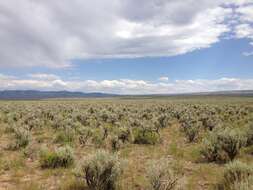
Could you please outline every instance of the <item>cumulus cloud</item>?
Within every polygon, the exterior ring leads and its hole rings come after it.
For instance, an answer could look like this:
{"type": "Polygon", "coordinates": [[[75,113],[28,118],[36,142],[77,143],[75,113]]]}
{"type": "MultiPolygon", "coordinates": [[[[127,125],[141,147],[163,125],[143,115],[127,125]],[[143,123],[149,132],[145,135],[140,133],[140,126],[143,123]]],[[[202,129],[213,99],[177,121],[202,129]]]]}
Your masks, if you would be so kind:
{"type": "Polygon", "coordinates": [[[122,79],[116,80],[103,80],[99,81],[91,80],[62,80],[59,76],[56,80],[56,78],[43,78],[29,78],[25,79],[21,78],[16,78],[0,74],[0,90],[14,89],[53,90],[53,91],[60,90],[78,91],[87,92],[102,92],[106,93],[127,94],[168,94],[175,93],[198,92],[220,91],[227,90],[246,90],[253,89],[253,79],[226,78],[223,78],[215,80],[205,80],[201,79],[197,80],[182,80],[170,81],[156,82],[141,80],[122,79]]]}
{"type": "MultiPolygon", "coordinates": [[[[234,32],[236,37],[239,38],[246,38],[251,40],[250,45],[253,45],[253,7],[253,3],[252,1],[248,1],[247,3],[242,6],[238,6],[240,7],[236,9],[236,13],[238,14],[238,18],[239,24],[235,26],[234,32]]],[[[244,52],[243,55],[248,56],[252,55],[253,54],[253,50],[250,51],[252,52],[244,52]]]]}
{"type": "MultiPolygon", "coordinates": [[[[134,57],[151,56],[171,56],[190,52],[202,48],[210,47],[214,43],[218,42],[225,33],[232,30],[225,20],[233,19],[233,7],[224,5],[228,4],[237,5],[237,13],[240,14],[240,24],[246,24],[252,21],[252,11],[248,0],[203,0],[199,1],[193,0],[180,0],[176,1],[160,0],[77,0],[35,0],[9,0],[0,2],[0,67],[34,66],[47,67],[66,67],[71,66],[71,60],[78,58],[134,57]]],[[[240,28],[238,28],[238,36],[245,37],[250,34],[241,34],[240,28]]],[[[247,26],[241,26],[241,29],[248,27],[252,29],[251,25],[247,26]]]]}

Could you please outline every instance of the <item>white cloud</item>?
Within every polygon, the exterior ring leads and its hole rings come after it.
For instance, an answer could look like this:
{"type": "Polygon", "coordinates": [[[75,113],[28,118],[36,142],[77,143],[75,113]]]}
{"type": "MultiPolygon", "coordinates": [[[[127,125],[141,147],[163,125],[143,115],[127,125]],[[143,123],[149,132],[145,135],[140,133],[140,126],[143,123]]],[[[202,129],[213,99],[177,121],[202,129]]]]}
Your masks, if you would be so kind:
{"type": "Polygon", "coordinates": [[[253,28],[249,25],[251,24],[240,24],[241,25],[237,25],[235,28],[235,32],[237,37],[240,38],[249,38],[253,39],[253,28]]]}
{"type": "Polygon", "coordinates": [[[52,80],[56,80],[60,78],[58,76],[53,74],[40,73],[36,73],[34,74],[29,74],[28,76],[34,79],[43,80],[50,80],[48,81],[52,80]]]}
{"type": "MultiPolygon", "coordinates": [[[[246,38],[251,40],[250,45],[252,45],[253,43],[253,6],[252,1],[248,1],[247,3],[240,7],[236,9],[236,12],[238,15],[239,24],[235,26],[234,33],[235,31],[235,36],[238,38],[246,38]]],[[[252,52],[244,52],[243,55],[248,56],[252,55],[252,52]]]]}
{"type": "Polygon", "coordinates": [[[242,21],[249,22],[253,22],[253,10],[252,12],[253,8],[253,4],[249,4],[251,5],[243,6],[242,6],[237,9],[237,13],[241,14],[240,15],[240,20],[242,21]]]}
{"type": "Polygon", "coordinates": [[[253,56],[253,52],[244,52],[243,55],[248,57],[249,56],[253,56]]]}
{"type": "Polygon", "coordinates": [[[157,79],[160,81],[166,82],[170,79],[168,77],[164,76],[157,79]]]}
{"type": "Polygon", "coordinates": [[[182,54],[203,48],[207,48],[219,41],[226,32],[235,32],[236,36],[242,38],[252,38],[252,34],[253,10],[252,0],[179,0],[175,1],[161,0],[74,0],[38,0],[34,1],[30,0],[10,0],[6,1],[2,0],[0,4],[0,67],[21,67],[26,66],[49,67],[66,67],[71,66],[71,60],[77,58],[133,57],[148,56],[170,56],[182,54]],[[230,25],[232,22],[235,26],[235,31],[230,25]]]}
{"type": "Polygon", "coordinates": [[[253,89],[253,79],[224,78],[219,79],[215,80],[205,80],[201,79],[197,80],[182,80],[170,81],[156,82],[141,80],[122,79],[116,80],[104,80],[100,81],[90,80],[63,80],[59,77],[58,79],[51,79],[51,80],[47,78],[43,79],[29,78],[25,79],[21,78],[16,78],[0,75],[0,90],[13,89],[19,89],[48,90],[67,90],[71,91],[94,92],[116,93],[119,94],[169,94],[174,93],[197,92],[219,91],[228,90],[246,90],[253,89]]]}
{"type": "MultiPolygon", "coordinates": [[[[223,6],[222,5],[227,2],[236,2],[229,0],[203,0],[199,1],[193,0],[180,0],[176,1],[160,0],[84,0],[53,0],[39,0],[35,1],[29,0],[10,0],[6,1],[0,1],[0,67],[34,66],[47,67],[66,67],[71,65],[71,59],[82,58],[125,57],[154,56],[168,56],[182,54],[202,48],[206,48],[219,41],[222,35],[231,30],[224,21],[230,18],[232,13],[232,8],[223,6]]],[[[240,10],[246,14],[245,21],[248,18],[249,10],[240,10]]],[[[243,6],[241,1],[236,1],[238,5],[243,6]]]]}

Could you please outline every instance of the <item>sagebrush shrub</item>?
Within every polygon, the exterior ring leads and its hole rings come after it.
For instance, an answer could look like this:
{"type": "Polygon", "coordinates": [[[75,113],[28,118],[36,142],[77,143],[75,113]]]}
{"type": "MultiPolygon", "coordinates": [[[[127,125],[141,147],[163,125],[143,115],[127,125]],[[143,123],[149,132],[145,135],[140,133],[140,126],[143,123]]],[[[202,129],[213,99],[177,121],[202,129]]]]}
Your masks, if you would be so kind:
{"type": "Polygon", "coordinates": [[[247,139],[247,146],[249,146],[253,145],[253,124],[252,124],[247,127],[245,135],[247,139]]]}
{"type": "Polygon", "coordinates": [[[230,190],[252,190],[253,188],[253,178],[252,176],[242,181],[236,182],[230,187],[230,190]]]}
{"type": "Polygon", "coordinates": [[[152,144],[152,145],[156,144],[160,142],[160,138],[159,134],[154,131],[149,129],[137,128],[133,130],[134,142],[136,144],[152,144]]]}
{"type": "Polygon", "coordinates": [[[225,129],[218,133],[218,139],[221,145],[221,147],[227,154],[230,160],[233,160],[238,153],[241,147],[242,147],[246,144],[246,140],[247,140],[244,135],[240,129],[233,129],[225,128],[225,129]]]}
{"type": "Polygon", "coordinates": [[[29,143],[31,139],[30,132],[28,130],[21,128],[15,128],[14,133],[14,142],[11,142],[11,143],[8,148],[8,149],[15,150],[22,148],[25,148],[29,143]]]}
{"type": "Polygon", "coordinates": [[[112,136],[114,137],[111,137],[110,142],[112,150],[113,151],[118,151],[122,145],[122,141],[116,136],[112,136]]]}
{"type": "Polygon", "coordinates": [[[233,161],[232,163],[226,164],[223,176],[223,178],[220,183],[219,185],[219,189],[224,190],[241,190],[241,188],[238,188],[238,186],[245,187],[247,190],[247,186],[251,186],[253,185],[252,180],[253,173],[253,169],[252,165],[248,165],[239,161],[233,161]]]}
{"type": "Polygon", "coordinates": [[[217,135],[214,133],[209,133],[207,137],[203,139],[202,146],[200,152],[207,161],[212,162],[217,161],[221,161],[225,158],[222,157],[221,147],[220,149],[220,144],[219,144],[217,135]]]}
{"type": "Polygon", "coordinates": [[[99,150],[94,154],[90,156],[86,159],[81,167],[82,172],[85,180],[89,188],[93,190],[114,190],[118,189],[118,184],[119,178],[122,173],[122,162],[118,157],[117,155],[109,153],[105,151],[101,150],[99,150]]]}
{"type": "Polygon", "coordinates": [[[79,129],[78,130],[78,134],[79,138],[78,138],[79,140],[79,144],[83,146],[86,145],[86,144],[91,137],[92,135],[92,130],[89,128],[81,128],[79,129]]]}
{"type": "Polygon", "coordinates": [[[125,128],[121,127],[120,129],[119,127],[119,130],[117,134],[118,138],[118,139],[122,141],[122,143],[129,142],[131,142],[133,137],[132,138],[132,133],[131,129],[127,128],[125,128]]]}
{"type": "Polygon", "coordinates": [[[104,138],[104,134],[102,130],[98,128],[97,128],[93,130],[92,129],[92,134],[91,138],[93,145],[94,143],[97,147],[101,147],[103,144],[105,139],[104,138]]]}
{"type": "Polygon", "coordinates": [[[200,131],[200,122],[196,121],[197,120],[188,119],[186,118],[185,120],[181,121],[182,125],[181,124],[181,129],[184,133],[188,142],[191,142],[189,143],[196,141],[199,135],[200,131]]]}
{"type": "Polygon", "coordinates": [[[67,167],[73,164],[74,162],[74,156],[72,148],[68,146],[64,146],[66,147],[61,147],[54,151],[51,151],[46,148],[42,149],[40,153],[40,164],[42,168],[52,168],[63,167],[67,167]]]}
{"type": "Polygon", "coordinates": [[[148,180],[150,184],[152,190],[172,190],[176,188],[178,178],[170,167],[168,160],[164,159],[160,159],[158,160],[154,160],[150,162],[149,162],[148,166],[147,173],[148,180]]]}
{"type": "Polygon", "coordinates": [[[244,134],[238,129],[232,129],[227,128],[209,133],[203,141],[203,145],[201,151],[202,155],[204,156],[206,160],[211,162],[214,161],[218,162],[221,161],[233,160],[239,152],[242,147],[246,144],[246,139],[244,134]]]}
{"type": "Polygon", "coordinates": [[[184,129],[184,132],[188,141],[188,142],[192,142],[196,141],[197,138],[199,134],[199,130],[201,130],[197,127],[193,126],[189,127],[188,127],[184,129]]]}
{"type": "Polygon", "coordinates": [[[160,128],[164,128],[168,126],[169,124],[169,119],[167,115],[162,115],[157,118],[158,124],[160,128]]]}
{"type": "Polygon", "coordinates": [[[69,127],[64,128],[66,129],[59,131],[61,132],[58,132],[54,140],[54,142],[59,143],[70,143],[74,141],[75,137],[75,131],[69,127]]]}

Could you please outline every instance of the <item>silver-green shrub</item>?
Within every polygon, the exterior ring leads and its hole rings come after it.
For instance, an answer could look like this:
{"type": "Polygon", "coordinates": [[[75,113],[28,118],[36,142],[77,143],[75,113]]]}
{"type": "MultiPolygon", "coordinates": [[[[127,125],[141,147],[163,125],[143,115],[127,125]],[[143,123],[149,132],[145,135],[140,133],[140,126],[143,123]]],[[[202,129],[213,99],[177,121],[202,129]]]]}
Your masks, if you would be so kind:
{"type": "Polygon", "coordinates": [[[222,179],[220,184],[219,185],[219,189],[224,190],[239,190],[244,189],[248,190],[251,185],[252,188],[253,184],[252,182],[253,173],[253,169],[252,165],[248,165],[239,161],[233,161],[225,166],[224,174],[223,175],[223,179],[222,179]]]}
{"type": "Polygon", "coordinates": [[[84,162],[81,167],[82,173],[85,180],[89,188],[93,190],[115,190],[119,188],[119,180],[120,176],[122,173],[122,160],[120,160],[116,154],[112,154],[108,152],[101,150],[99,150],[94,154],[88,157],[84,162]]]}
{"type": "Polygon", "coordinates": [[[233,160],[239,152],[242,147],[246,144],[247,139],[244,134],[240,129],[236,129],[224,128],[226,129],[221,129],[211,132],[204,138],[202,146],[201,153],[207,161],[212,162],[212,161],[219,162],[224,161],[233,160]]]}
{"type": "Polygon", "coordinates": [[[21,128],[15,128],[14,133],[14,142],[11,142],[11,145],[10,143],[8,149],[15,150],[22,148],[24,148],[29,144],[31,137],[30,132],[27,130],[20,127],[21,128]]]}
{"type": "Polygon", "coordinates": [[[74,163],[74,156],[72,148],[68,146],[64,146],[66,147],[61,147],[54,151],[51,151],[46,148],[42,149],[40,153],[40,164],[42,168],[53,168],[64,167],[68,167],[74,163]]]}
{"type": "Polygon", "coordinates": [[[152,161],[148,164],[147,173],[148,180],[150,184],[152,190],[172,190],[176,188],[178,178],[170,167],[168,160],[164,159],[154,160],[152,161]]]}

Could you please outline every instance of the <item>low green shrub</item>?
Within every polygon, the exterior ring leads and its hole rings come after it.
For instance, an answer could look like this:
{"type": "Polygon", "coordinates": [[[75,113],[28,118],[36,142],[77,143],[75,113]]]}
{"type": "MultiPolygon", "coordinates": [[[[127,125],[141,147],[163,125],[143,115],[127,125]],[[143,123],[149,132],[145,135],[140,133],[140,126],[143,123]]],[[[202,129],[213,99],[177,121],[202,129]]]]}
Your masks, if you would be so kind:
{"type": "Polygon", "coordinates": [[[91,139],[93,144],[98,147],[101,147],[103,144],[105,139],[104,138],[104,134],[101,129],[97,128],[97,129],[92,130],[92,135],[91,139]]]}
{"type": "Polygon", "coordinates": [[[227,154],[230,160],[233,160],[238,153],[241,147],[245,146],[246,142],[247,139],[245,138],[244,133],[240,130],[242,129],[232,129],[226,128],[219,133],[218,132],[218,137],[220,144],[221,142],[221,147],[227,154]]]}
{"type": "Polygon", "coordinates": [[[59,143],[65,144],[66,143],[72,143],[74,141],[75,137],[75,133],[73,129],[67,128],[63,130],[59,132],[58,132],[54,140],[54,142],[59,143]]]}
{"type": "Polygon", "coordinates": [[[200,152],[203,157],[209,162],[213,162],[224,161],[224,157],[221,149],[217,134],[215,133],[209,133],[207,137],[203,139],[202,146],[200,152]]]}
{"type": "Polygon", "coordinates": [[[81,169],[82,175],[86,182],[89,188],[93,190],[115,190],[119,188],[119,183],[118,185],[119,178],[122,173],[122,162],[117,156],[117,155],[109,153],[105,151],[100,150],[94,154],[90,156],[86,159],[81,167],[81,169]]]}
{"type": "Polygon", "coordinates": [[[242,147],[246,144],[246,140],[247,140],[243,134],[239,129],[232,129],[227,128],[209,133],[203,141],[201,152],[201,153],[207,161],[212,162],[212,161],[219,162],[224,162],[229,160],[233,160],[239,152],[242,147]]]}
{"type": "Polygon", "coordinates": [[[150,144],[154,145],[160,142],[160,138],[159,134],[154,131],[149,129],[137,128],[133,130],[134,142],[136,144],[150,144]]]}
{"type": "Polygon", "coordinates": [[[59,148],[55,151],[51,151],[46,148],[42,149],[40,153],[40,164],[42,168],[51,168],[64,167],[68,167],[74,163],[74,159],[73,152],[72,148],[68,146],[64,146],[66,147],[61,147],[59,148]]]}
{"type": "Polygon", "coordinates": [[[170,168],[168,160],[164,159],[160,159],[158,160],[154,160],[150,162],[149,163],[147,168],[147,174],[148,180],[152,190],[172,190],[176,188],[177,183],[178,179],[177,177],[171,168],[170,168]]]}

